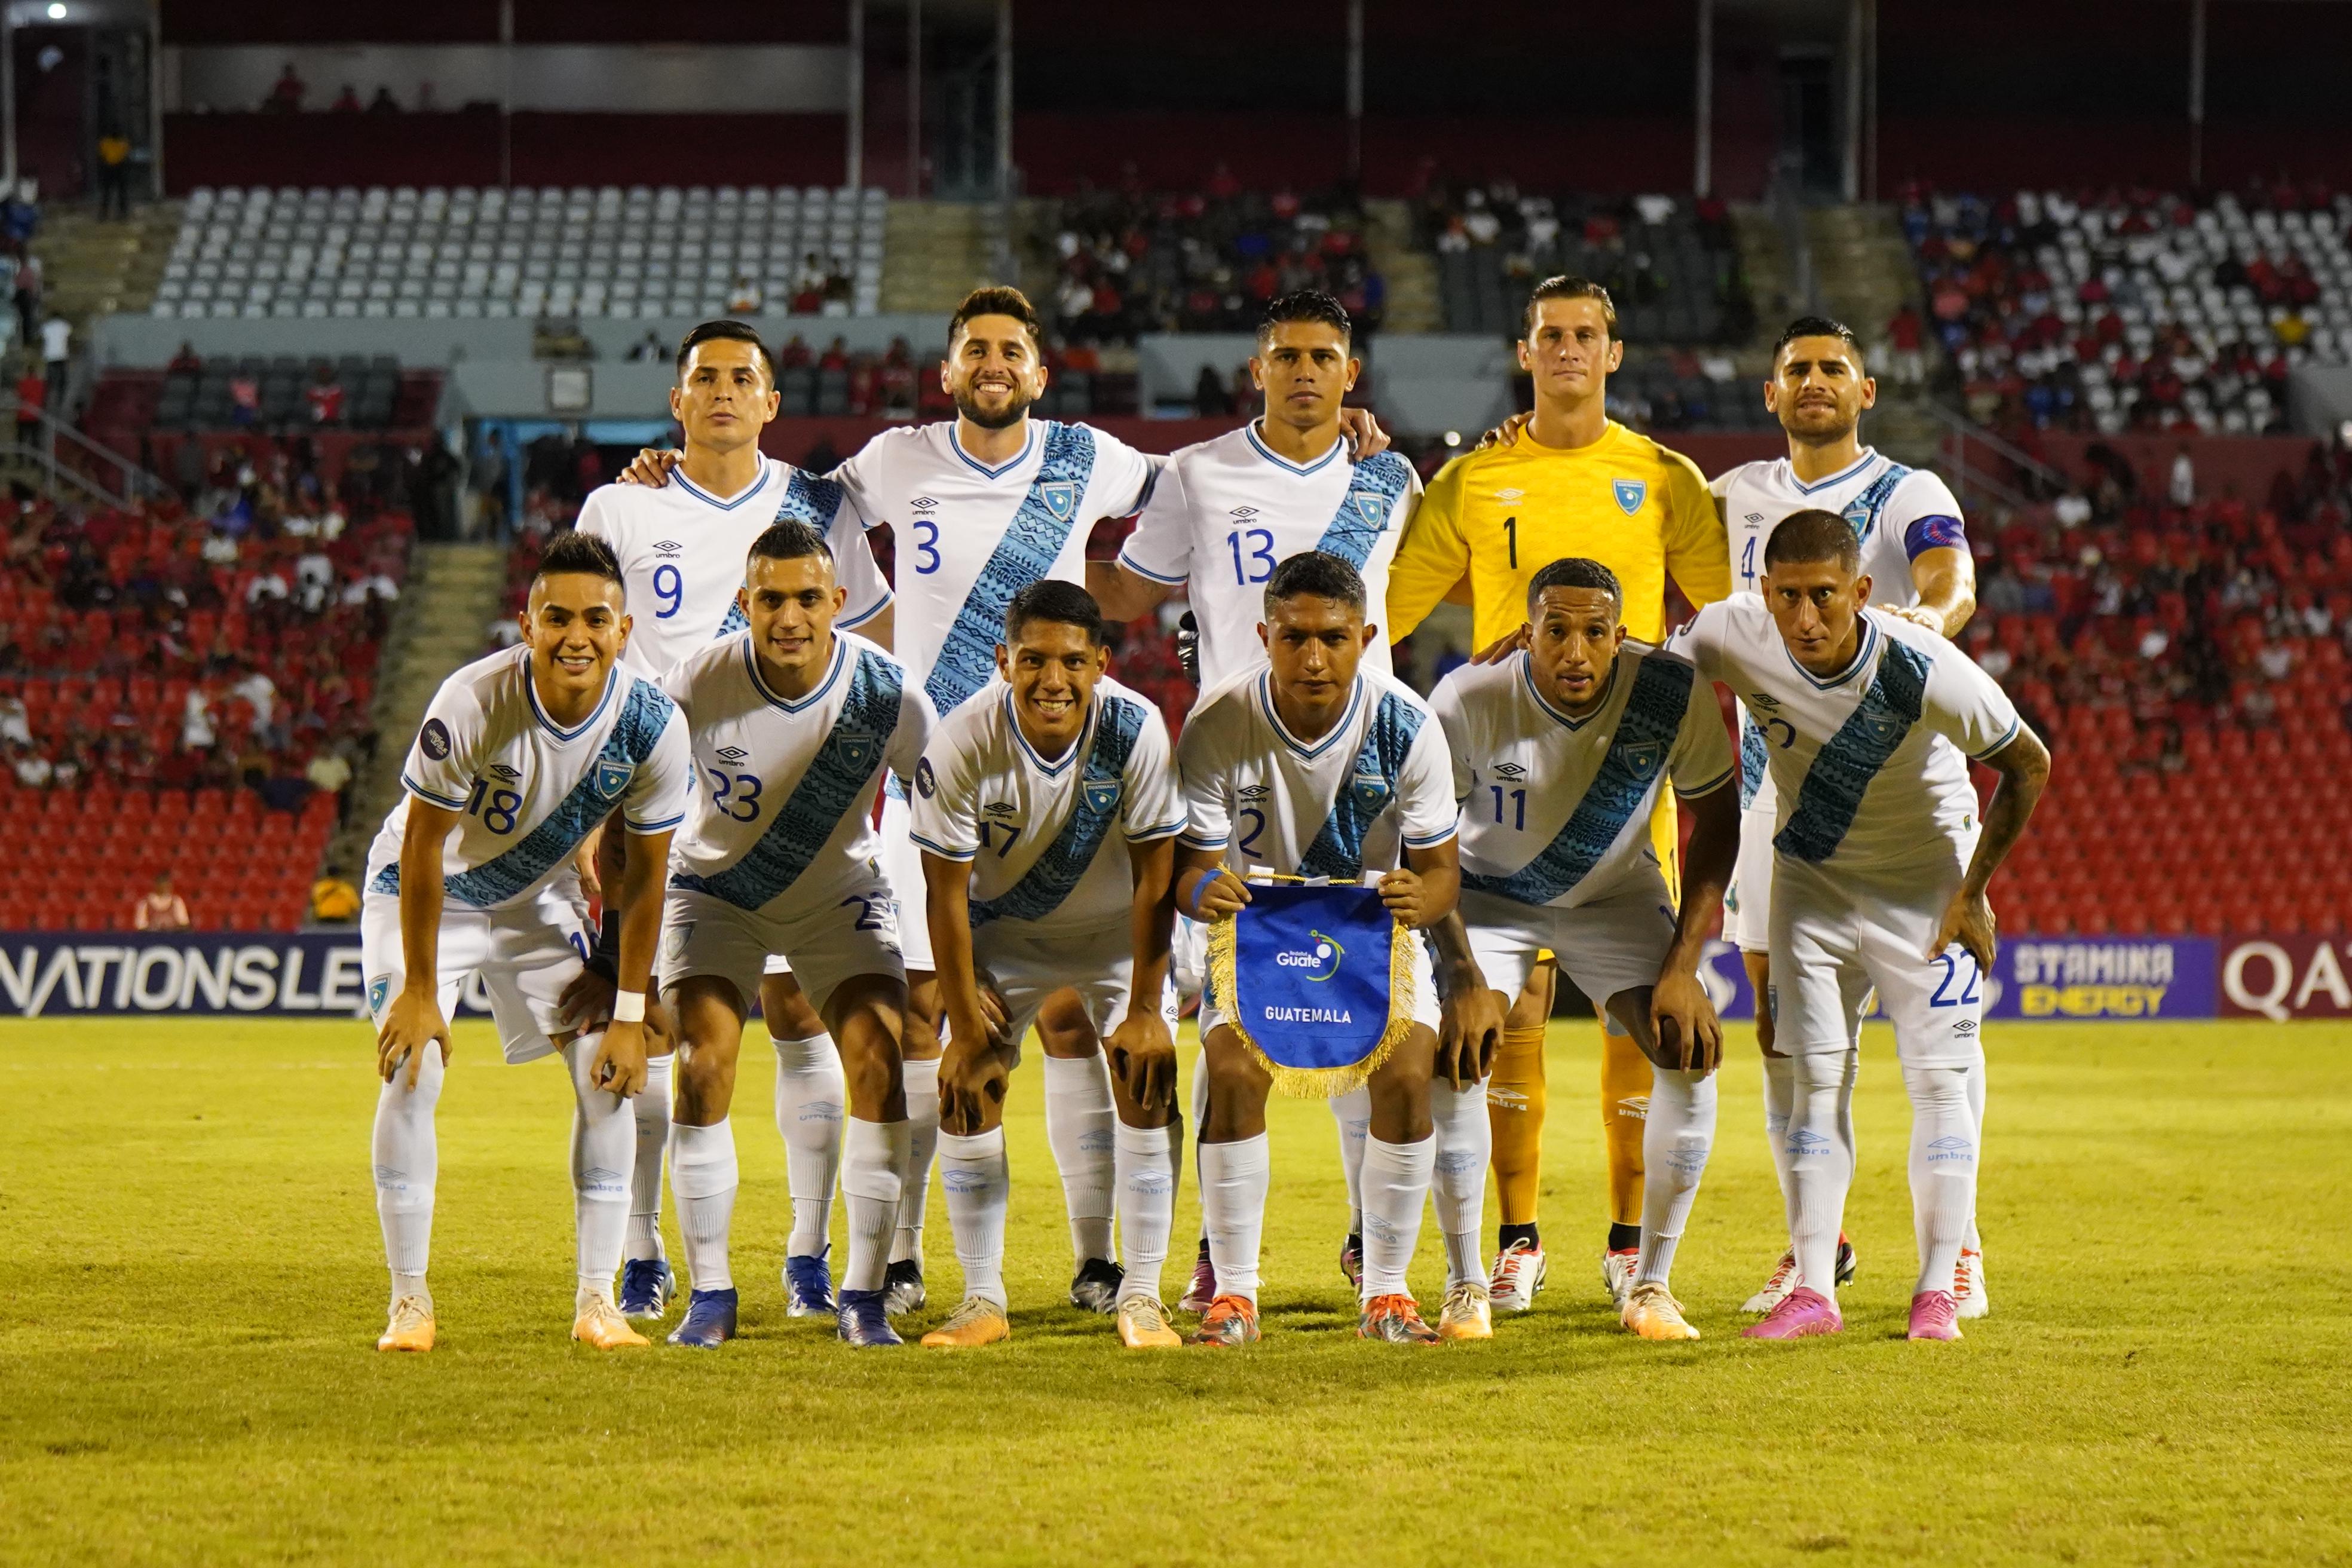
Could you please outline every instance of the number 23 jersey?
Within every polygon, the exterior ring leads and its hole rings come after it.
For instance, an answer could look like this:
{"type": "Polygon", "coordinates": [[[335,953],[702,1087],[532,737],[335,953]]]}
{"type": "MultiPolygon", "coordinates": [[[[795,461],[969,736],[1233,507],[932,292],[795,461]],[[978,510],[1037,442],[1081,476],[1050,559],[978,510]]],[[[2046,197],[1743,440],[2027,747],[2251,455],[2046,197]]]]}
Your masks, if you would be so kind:
{"type": "Polygon", "coordinates": [[[912,773],[934,720],[929,702],[895,658],[862,637],[837,632],[824,679],[805,697],[789,700],[776,694],[761,676],[748,630],[715,643],[670,671],[661,683],[685,711],[698,778],[689,826],[673,847],[671,883],[786,921],[837,906],[846,885],[871,882],[878,842],[869,820],[884,768],[912,773]]]}

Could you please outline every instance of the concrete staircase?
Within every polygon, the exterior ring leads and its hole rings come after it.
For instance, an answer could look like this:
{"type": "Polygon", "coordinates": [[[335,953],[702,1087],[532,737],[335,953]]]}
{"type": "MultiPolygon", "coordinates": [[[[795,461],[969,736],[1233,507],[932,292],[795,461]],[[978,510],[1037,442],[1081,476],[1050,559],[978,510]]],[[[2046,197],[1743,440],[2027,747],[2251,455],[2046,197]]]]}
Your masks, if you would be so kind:
{"type": "Polygon", "coordinates": [[[352,785],[352,814],[330,849],[329,861],[355,880],[362,870],[368,844],[399,796],[402,763],[433,695],[446,675],[487,651],[489,624],[499,609],[506,580],[508,550],[496,543],[426,543],[421,546],[383,657],[382,672],[372,718],[381,738],[376,757],[352,785]]]}
{"type": "Polygon", "coordinates": [[[126,221],[100,221],[86,205],[47,208],[31,247],[42,259],[47,309],[67,318],[79,333],[93,316],[117,312],[144,312],[150,306],[181,222],[181,203],[166,202],[139,206],[126,221]]]}
{"type": "MultiPolygon", "coordinates": [[[[1921,304],[1916,269],[1891,205],[1858,205],[1811,208],[1805,216],[1808,243],[1812,252],[1823,306],[1830,314],[1850,325],[1869,350],[1879,345],[1887,321],[1906,300],[1921,304]]],[[[1943,426],[1918,405],[1922,395],[1898,390],[1881,370],[1879,403],[1868,421],[1866,438],[1875,447],[1913,464],[1937,462],[1943,426]]]]}
{"type": "Polygon", "coordinates": [[[993,204],[895,200],[889,203],[880,309],[885,312],[946,314],[973,288],[990,281],[997,246],[997,210],[993,204]]]}
{"type": "Polygon", "coordinates": [[[1369,224],[1366,238],[1371,262],[1386,281],[1386,298],[1383,331],[1391,333],[1422,333],[1444,331],[1435,259],[1414,244],[1411,206],[1402,200],[1388,199],[1365,202],[1369,224]]]}

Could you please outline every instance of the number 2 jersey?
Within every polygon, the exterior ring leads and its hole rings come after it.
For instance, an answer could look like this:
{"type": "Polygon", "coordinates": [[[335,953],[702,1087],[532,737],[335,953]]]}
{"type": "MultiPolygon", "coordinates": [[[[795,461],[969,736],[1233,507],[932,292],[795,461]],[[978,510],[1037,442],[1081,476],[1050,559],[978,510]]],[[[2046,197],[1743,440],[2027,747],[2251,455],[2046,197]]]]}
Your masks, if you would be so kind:
{"type": "Polygon", "coordinates": [[[845,888],[873,883],[878,840],[869,822],[884,768],[911,773],[932,729],[930,703],[895,658],[864,638],[836,631],[825,674],[817,688],[797,700],[779,697],[762,678],[748,629],[709,646],[671,670],[660,683],[685,712],[698,780],[690,824],[673,845],[670,884],[787,921],[838,906],[845,888]]]}
{"type": "Polygon", "coordinates": [[[1456,835],[1456,810],[1447,744],[1442,728],[1420,698],[1396,679],[1360,668],[1343,714],[1328,731],[1312,742],[1300,741],[1282,721],[1274,705],[1270,668],[1262,666],[1204,695],[1183,727],[1177,752],[1189,818],[1182,842],[1200,848],[1223,851],[1226,866],[1244,876],[1255,870],[1348,883],[1399,866],[1402,847],[1433,847],[1456,835]]]}
{"type": "Polygon", "coordinates": [[[639,671],[655,677],[748,624],[736,604],[751,543],[774,521],[789,516],[824,532],[834,552],[836,579],[848,594],[835,626],[844,631],[866,623],[890,603],[891,595],[863,536],[862,520],[840,483],[763,457],[757,479],[734,497],[713,496],[674,468],[663,487],[610,484],[592,491],[582,507],[577,530],[606,540],[620,562],[632,627],[624,658],[639,671]]]}
{"type": "Polygon", "coordinates": [[[1744,594],[1702,609],[1668,644],[1690,659],[1706,679],[1727,685],[1747,710],[1763,742],[1779,804],[1773,844],[1781,855],[1902,890],[1904,871],[1951,865],[1965,853],[1978,828],[1978,805],[1966,761],[1997,752],[2019,733],[2022,722],[2006,693],[1957,647],[1933,632],[1874,607],[1860,612],[1860,646],[1852,665],[1832,679],[1819,679],[1796,663],[1759,596],[1744,594]]]}
{"type": "Polygon", "coordinates": [[[1013,931],[1126,933],[1134,881],[1128,846],[1174,837],[1187,820],[1165,723],[1149,700],[1107,678],[1096,683],[1083,731],[1059,758],[1048,761],[1030,744],[1019,727],[1010,687],[999,686],[982,700],[967,703],[940,722],[915,773],[911,814],[912,840],[929,854],[971,863],[971,915],[975,931],[1001,922],[1013,931]]]}
{"type": "Polygon", "coordinates": [[[413,796],[463,815],[443,848],[446,897],[450,904],[486,910],[521,904],[551,882],[572,874],[572,855],[588,833],[620,807],[631,834],[670,832],[685,819],[692,780],[686,721],[663,689],[616,662],[594,713],[575,728],[562,729],[541,710],[532,682],[529,646],[524,644],[495,653],[457,670],[437,689],[402,768],[403,798],[389,814],[372,846],[365,886],[370,894],[398,894],[400,853],[413,796]]]}
{"type": "MultiPolygon", "coordinates": [[[[1318,550],[1347,559],[1362,576],[1374,615],[1386,600],[1390,562],[1423,490],[1412,466],[1392,451],[1350,463],[1344,438],[1311,463],[1295,464],[1266,447],[1255,421],[1241,428],[1172,454],[1119,557],[1120,563],[1156,584],[1184,584],[1199,631],[1200,686],[1204,692],[1265,659],[1257,629],[1263,619],[1263,588],[1276,563],[1293,554],[1318,550]]],[[[1392,668],[1385,634],[1364,652],[1363,667],[1386,676],[1392,668]]]]}
{"type": "Polygon", "coordinates": [[[1536,689],[1529,654],[1523,650],[1496,664],[1460,666],[1437,686],[1430,701],[1451,747],[1453,788],[1460,799],[1462,885],[1528,904],[1571,907],[1601,900],[1659,871],[1649,820],[1666,784],[1684,796],[1698,796],[1728,784],[1735,771],[1731,747],[1712,686],[1682,657],[1629,640],[1618,650],[1600,707],[1580,721],[1559,710],[1536,689]]]}

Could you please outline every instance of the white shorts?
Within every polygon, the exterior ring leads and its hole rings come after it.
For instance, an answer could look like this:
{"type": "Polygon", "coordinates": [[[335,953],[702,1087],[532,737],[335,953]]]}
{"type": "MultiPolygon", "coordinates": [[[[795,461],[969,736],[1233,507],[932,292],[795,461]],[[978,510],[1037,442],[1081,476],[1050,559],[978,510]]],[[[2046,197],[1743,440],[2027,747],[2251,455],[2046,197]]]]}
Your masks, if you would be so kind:
{"type": "Polygon", "coordinates": [[[885,790],[879,829],[882,868],[896,895],[901,945],[907,970],[929,972],[935,968],[933,947],[928,926],[927,884],[923,872],[920,848],[911,841],[911,809],[908,801],[885,790]]]}
{"type": "MultiPolygon", "coordinates": [[[[1438,995],[1425,933],[1416,931],[1407,933],[1412,954],[1414,992],[1412,1019],[1435,1032],[1440,1026],[1442,1003],[1438,995]]],[[[1204,1042],[1213,1030],[1233,1021],[1227,1010],[1213,994],[1213,987],[1203,985],[1197,1024],[1198,1034],[1204,1042]]]]}
{"type": "Polygon", "coordinates": [[[838,901],[793,919],[777,919],[699,891],[671,888],[665,898],[663,942],[656,973],[664,990],[690,976],[722,977],[735,985],[747,1009],[758,1000],[761,974],[770,955],[782,955],[812,1006],[821,1015],[832,994],[845,980],[873,973],[904,980],[898,922],[888,886],[877,879],[846,889],[838,901]]]}
{"type": "Polygon", "coordinates": [[[1556,965],[1602,1014],[1610,999],[1628,990],[1654,986],[1677,925],[1663,880],[1653,877],[1653,886],[1636,886],[1576,907],[1532,906],[1496,894],[1465,889],[1459,910],[1468,931],[1472,950],[1489,987],[1515,1001],[1543,951],[1551,951],[1556,965]]]}
{"type": "MultiPolygon", "coordinates": [[[[452,1016],[469,974],[482,977],[506,1061],[519,1064],[554,1053],[553,1035],[565,1031],[558,1012],[558,999],[580,971],[593,943],[586,903],[575,880],[565,879],[522,904],[488,910],[446,903],[441,917],[436,961],[438,1002],[445,1020],[452,1016]]],[[[362,953],[371,1019],[380,1025],[385,1011],[405,984],[398,895],[371,892],[363,897],[361,917],[362,953]]]]}
{"type": "MultiPolygon", "coordinates": [[[[1022,1042],[1048,996],[1064,988],[1073,989],[1079,995],[1098,1038],[1106,1039],[1129,1011],[1132,983],[1130,933],[1125,921],[1097,931],[1043,931],[999,921],[982,927],[973,934],[974,964],[982,977],[993,986],[1006,1005],[1013,1063],[1019,1064],[1022,1042]]],[[[1172,986],[1164,986],[1160,1009],[1172,1037],[1176,1025],[1176,1002],[1172,986]]]]}
{"type": "Polygon", "coordinates": [[[1776,857],[1768,1005],[1775,1023],[1775,1048],[1786,1055],[1843,1050],[1854,1041],[1867,996],[1875,986],[1882,1014],[1893,1023],[1900,1060],[1918,1066],[1962,1066],[1980,1060],[1983,977],[1973,959],[1957,946],[1927,958],[1946,908],[1962,880],[1962,862],[1931,865],[1897,883],[1864,887],[1785,855],[1776,857]]]}
{"type": "Polygon", "coordinates": [[[1766,953],[1769,947],[1775,832],[1778,814],[1768,791],[1759,793],[1758,803],[1741,812],[1738,847],[1733,877],[1725,897],[1724,939],[1746,953],[1766,953]]]}
{"type": "Polygon", "coordinates": [[[1207,926],[1181,913],[1176,918],[1171,935],[1171,981],[1180,999],[1199,995],[1204,987],[1207,970],[1207,926]]]}

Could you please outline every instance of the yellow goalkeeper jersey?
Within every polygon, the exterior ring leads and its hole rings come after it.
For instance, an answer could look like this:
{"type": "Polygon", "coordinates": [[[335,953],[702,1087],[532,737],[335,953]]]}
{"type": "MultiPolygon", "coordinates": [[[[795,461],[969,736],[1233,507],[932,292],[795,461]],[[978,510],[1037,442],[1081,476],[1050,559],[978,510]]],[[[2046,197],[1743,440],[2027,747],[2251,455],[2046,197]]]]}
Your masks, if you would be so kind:
{"type": "Polygon", "coordinates": [[[1478,647],[1513,632],[1525,621],[1528,585],[1536,571],[1570,555],[1596,559],[1612,569],[1623,589],[1625,623],[1633,637],[1656,643],[1664,633],[1664,589],[1667,574],[1695,607],[1726,597],[1731,590],[1727,539],[1705,479],[1691,459],[1611,420],[1599,441],[1572,450],[1541,447],[1524,432],[1515,443],[1468,453],[1449,462],[1430,483],[1398,547],[1389,572],[1386,634],[1392,641],[1409,635],[1467,572],[1478,647]]]}

